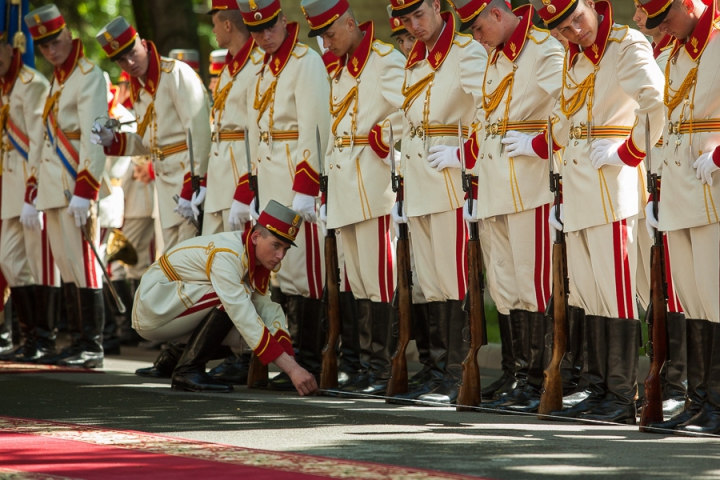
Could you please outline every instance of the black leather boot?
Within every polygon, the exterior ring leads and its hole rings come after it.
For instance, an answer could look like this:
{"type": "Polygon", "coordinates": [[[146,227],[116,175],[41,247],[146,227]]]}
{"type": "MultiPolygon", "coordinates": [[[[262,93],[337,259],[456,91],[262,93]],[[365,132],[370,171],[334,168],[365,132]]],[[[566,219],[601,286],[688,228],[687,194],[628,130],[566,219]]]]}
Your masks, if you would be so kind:
{"type": "Polygon", "coordinates": [[[548,420],[558,420],[562,418],[576,418],[580,413],[588,411],[600,404],[607,394],[607,386],[606,379],[608,348],[606,332],[606,318],[593,315],[586,315],[584,332],[585,354],[581,376],[580,383],[587,386],[588,394],[586,398],[570,407],[557,411],[552,411],[548,420]]]}
{"type": "Polygon", "coordinates": [[[398,404],[414,404],[416,399],[422,395],[430,393],[440,385],[444,378],[448,352],[448,310],[446,302],[427,302],[429,341],[429,353],[432,366],[428,380],[420,386],[405,393],[396,395],[391,399],[386,399],[386,402],[398,404]]]}
{"type": "Polygon", "coordinates": [[[54,355],[42,356],[36,360],[37,363],[53,365],[64,359],[77,354],[82,350],[80,343],[80,338],[82,334],[82,320],[80,314],[80,300],[77,286],[73,283],[62,283],[61,292],[61,300],[65,307],[65,313],[66,329],[70,336],[70,344],[54,355]]]}
{"type": "Polygon", "coordinates": [[[469,349],[469,342],[465,341],[463,333],[468,325],[467,313],[462,307],[462,300],[449,300],[446,302],[448,350],[443,381],[432,392],[419,396],[418,400],[432,404],[453,404],[457,401],[462,375],[462,363],[467,356],[469,349]]]}
{"type": "Polygon", "coordinates": [[[512,334],[510,319],[510,315],[502,314],[498,312],[498,321],[501,343],[501,368],[503,373],[501,377],[482,389],[481,394],[483,400],[491,400],[507,395],[515,389],[517,385],[516,371],[519,365],[516,361],[513,353],[512,334]]]}
{"type": "Polygon", "coordinates": [[[137,346],[142,337],[132,328],[132,314],[134,302],[134,296],[139,284],[139,280],[133,279],[124,280],[114,281],[113,284],[121,299],[126,306],[126,313],[118,316],[117,325],[117,332],[122,346],[137,346]]]}
{"type": "Polygon", "coordinates": [[[684,410],[667,421],[649,424],[645,431],[659,430],[655,433],[663,433],[663,430],[675,430],[681,425],[689,421],[699,412],[706,398],[708,375],[713,347],[712,342],[712,323],[706,320],[692,319],[686,319],[687,359],[687,396],[684,410]]]}
{"type": "Polygon", "coordinates": [[[551,323],[544,312],[528,312],[530,323],[530,330],[529,337],[530,343],[526,384],[521,392],[509,398],[506,403],[499,405],[499,407],[508,411],[530,413],[537,412],[540,402],[540,396],[544,378],[544,371],[548,358],[545,346],[545,340],[551,323]]]}
{"type": "Polygon", "coordinates": [[[247,385],[248,376],[251,358],[251,353],[244,353],[230,356],[225,358],[223,362],[209,371],[209,375],[216,380],[223,383],[238,385],[247,385]]]}
{"type": "Polygon", "coordinates": [[[104,324],[104,302],[102,289],[78,288],[79,307],[82,329],[80,338],[77,344],[79,351],[57,362],[58,366],[63,366],[89,368],[102,368],[104,356],[102,345],[102,335],[104,324]]]}
{"type": "MultiPolygon", "coordinates": [[[[119,323],[118,319],[124,315],[119,312],[115,301],[110,291],[109,283],[103,283],[102,289],[104,301],[105,320],[103,328],[103,342],[102,344],[104,353],[110,355],[119,355],[121,342],[118,332],[119,323]]],[[[119,282],[114,280],[113,286],[119,282]]]]}
{"type": "Polygon", "coordinates": [[[293,347],[297,358],[299,351],[298,341],[299,342],[302,333],[300,327],[300,318],[301,320],[304,301],[304,297],[300,295],[286,295],[278,289],[273,291],[274,297],[285,301],[283,303],[277,302],[284,306],[284,310],[286,314],[288,333],[290,334],[293,347]]]}
{"type": "Polygon", "coordinates": [[[666,319],[667,334],[668,342],[667,359],[661,371],[661,384],[663,388],[663,414],[671,417],[679,413],[684,409],[686,392],[687,360],[686,323],[684,313],[668,312],[666,319]]]}
{"type": "Polygon", "coordinates": [[[427,303],[418,303],[412,305],[413,328],[414,338],[420,361],[422,367],[420,371],[412,375],[408,380],[408,389],[412,390],[419,387],[431,379],[433,364],[430,354],[430,338],[428,318],[429,312],[427,303]]]}
{"type": "Polygon", "coordinates": [[[198,392],[227,393],[233,391],[233,386],[217,381],[206,373],[206,364],[216,353],[224,340],[233,327],[233,323],[227,313],[215,308],[200,322],[193,332],[172,374],[171,390],[198,392]]]}
{"type": "Polygon", "coordinates": [[[640,321],[634,319],[606,318],[607,345],[608,349],[606,374],[607,394],[602,402],[590,410],[579,414],[577,419],[630,424],[636,425],[637,372],[639,360],[638,353],[638,347],[641,343],[640,321]]]}
{"type": "Polygon", "coordinates": [[[483,406],[490,408],[499,408],[511,402],[514,397],[520,395],[523,391],[527,382],[530,357],[530,337],[531,313],[524,310],[511,310],[509,315],[510,319],[510,333],[513,357],[515,362],[515,371],[516,383],[514,388],[504,394],[497,393],[494,397],[494,400],[489,402],[483,402],[483,406]]]}
{"type": "Polygon", "coordinates": [[[372,306],[372,301],[368,299],[355,299],[355,307],[357,318],[357,329],[360,369],[356,374],[347,379],[340,388],[344,391],[355,391],[367,388],[371,382],[371,377],[370,362],[372,355],[372,317],[373,313],[372,306]]]}
{"type": "Polygon", "coordinates": [[[151,367],[136,369],[135,374],[142,377],[159,378],[171,378],[178,361],[182,354],[185,348],[185,344],[181,343],[171,342],[163,348],[151,367]]]}
{"type": "Polygon", "coordinates": [[[570,395],[578,391],[582,391],[587,386],[579,385],[584,355],[584,334],[583,330],[585,322],[585,314],[584,309],[574,306],[569,306],[567,315],[568,325],[568,333],[566,353],[562,360],[560,369],[562,380],[564,396],[570,395]]]}
{"type": "Polygon", "coordinates": [[[352,292],[340,292],[339,297],[340,308],[341,328],[340,342],[338,364],[338,385],[341,387],[345,385],[354,377],[366,368],[362,364],[360,358],[360,345],[356,301],[352,292]]]}
{"type": "Polygon", "coordinates": [[[13,351],[12,328],[12,322],[10,316],[5,317],[5,312],[3,309],[0,313],[0,319],[4,320],[0,326],[0,356],[4,355],[13,351]]]}
{"type": "Polygon", "coordinates": [[[35,285],[35,292],[34,304],[35,312],[35,330],[36,342],[35,355],[31,356],[26,355],[19,361],[36,362],[47,356],[51,356],[56,354],[56,339],[57,333],[55,327],[60,297],[60,288],[56,287],[40,285],[35,285]]]}
{"type": "Polygon", "coordinates": [[[8,353],[4,355],[0,356],[0,360],[15,361],[28,361],[33,358],[37,357],[37,342],[36,327],[35,323],[36,313],[35,309],[36,301],[34,297],[35,289],[34,284],[29,286],[13,287],[10,288],[12,303],[12,307],[17,315],[19,329],[24,340],[23,344],[8,353]]]}

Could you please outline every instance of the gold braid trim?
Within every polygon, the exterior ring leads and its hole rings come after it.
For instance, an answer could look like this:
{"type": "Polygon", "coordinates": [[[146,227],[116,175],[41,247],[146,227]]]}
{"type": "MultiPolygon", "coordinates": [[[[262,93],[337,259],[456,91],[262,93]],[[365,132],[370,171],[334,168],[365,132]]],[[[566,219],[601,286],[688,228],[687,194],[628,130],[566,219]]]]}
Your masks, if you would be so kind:
{"type": "Polygon", "coordinates": [[[50,113],[53,109],[59,98],[61,94],[61,89],[46,98],[45,106],[44,106],[42,118],[44,124],[46,123],[50,113]]]}
{"type": "MultiPolygon", "coordinates": [[[[512,86],[514,82],[514,76],[515,72],[513,71],[504,78],[492,94],[488,95],[486,92],[485,87],[486,82],[483,82],[482,92],[483,94],[483,109],[485,112],[486,121],[489,118],[493,111],[495,111],[499,105],[509,87],[511,93],[512,91],[512,86]]],[[[510,95],[507,102],[508,107],[511,99],[510,95]]]]}
{"type": "Polygon", "coordinates": [[[403,111],[408,112],[407,111],[422,92],[434,79],[435,72],[432,72],[416,83],[406,88],[406,84],[404,82],[402,89],[402,93],[405,98],[404,102],[401,108],[403,111]]]}
{"type": "Polygon", "coordinates": [[[568,77],[567,72],[567,68],[563,68],[563,87],[561,99],[561,109],[564,115],[568,118],[579,110],[585,103],[589,95],[590,99],[587,103],[589,115],[592,110],[592,99],[594,94],[595,72],[591,73],[588,77],[579,84],[574,82],[574,86],[569,85],[567,81],[568,77]],[[565,95],[565,90],[578,90],[568,99],[565,95]]]}
{"type": "Polygon", "coordinates": [[[351,135],[354,135],[355,125],[355,119],[357,114],[358,104],[357,100],[358,94],[358,89],[355,85],[341,101],[335,104],[331,102],[330,109],[331,115],[336,118],[333,123],[332,130],[333,135],[337,135],[337,128],[339,124],[345,116],[350,108],[351,103],[355,100],[353,112],[351,131],[351,135]]]}
{"type": "Polygon", "coordinates": [[[275,79],[265,93],[261,96],[259,92],[260,81],[256,82],[256,87],[254,103],[254,109],[258,111],[257,122],[259,123],[262,116],[266,110],[270,107],[269,122],[268,131],[272,132],[273,128],[273,108],[270,106],[274,104],[274,97],[277,85],[277,79],[275,79]]]}
{"type": "Polygon", "coordinates": [[[226,102],[233,84],[232,80],[219,91],[216,91],[213,106],[211,113],[211,119],[213,122],[221,117],[225,107],[226,102]]]}
{"type": "Polygon", "coordinates": [[[671,116],[674,110],[683,100],[687,95],[689,90],[695,83],[697,79],[697,74],[698,70],[697,66],[691,69],[680,86],[671,97],[671,91],[669,78],[670,74],[670,61],[668,61],[665,70],[664,104],[668,109],[667,116],[668,120],[671,116]]]}
{"type": "Polygon", "coordinates": [[[151,120],[155,113],[154,102],[151,102],[148,107],[142,120],[137,127],[137,133],[142,139],[149,124],[151,120]]]}
{"type": "Polygon", "coordinates": [[[6,125],[9,117],[10,105],[8,104],[4,104],[0,110],[0,136],[5,131],[6,125]]]}

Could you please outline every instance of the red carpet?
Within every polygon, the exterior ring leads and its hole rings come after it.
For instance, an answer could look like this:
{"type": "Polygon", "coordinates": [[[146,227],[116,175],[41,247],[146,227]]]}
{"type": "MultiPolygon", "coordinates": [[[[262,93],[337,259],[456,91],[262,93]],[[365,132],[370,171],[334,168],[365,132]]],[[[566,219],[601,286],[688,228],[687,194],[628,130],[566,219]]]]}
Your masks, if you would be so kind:
{"type": "Polygon", "coordinates": [[[37,373],[105,373],[100,370],[71,367],[65,367],[61,366],[10,362],[0,362],[0,374],[37,373]]]}
{"type": "Polygon", "coordinates": [[[295,479],[360,478],[369,480],[384,479],[461,479],[478,478],[432,471],[290,453],[265,451],[175,438],[126,430],[113,430],[62,423],[0,416],[0,478],[45,479],[95,479],[99,480],[132,478],[153,480],[191,478],[199,480],[210,477],[214,480],[229,478],[280,480],[295,479]]]}

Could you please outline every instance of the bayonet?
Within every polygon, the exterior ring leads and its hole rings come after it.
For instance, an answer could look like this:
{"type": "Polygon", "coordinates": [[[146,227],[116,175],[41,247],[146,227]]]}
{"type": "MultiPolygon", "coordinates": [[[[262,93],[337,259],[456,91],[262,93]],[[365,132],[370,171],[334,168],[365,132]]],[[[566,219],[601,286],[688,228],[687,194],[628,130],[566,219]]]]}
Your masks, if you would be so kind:
{"type": "Polygon", "coordinates": [[[316,125],[316,145],[318,157],[318,171],[320,179],[320,191],[327,194],[327,176],[325,175],[324,160],[324,152],[322,148],[321,135],[320,137],[319,125],[316,125]]]}
{"type": "Polygon", "coordinates": [[[253,172],[251,158],[249,139],[248,130],[246,126],[244,129],[244,142],[246,157],[246,163],[248,175],[248,181],[250,190],[255,194],[256,213],[259,215],[260,211],[260,206],[259,191],[257,181],[257,176],[253,172]]]}

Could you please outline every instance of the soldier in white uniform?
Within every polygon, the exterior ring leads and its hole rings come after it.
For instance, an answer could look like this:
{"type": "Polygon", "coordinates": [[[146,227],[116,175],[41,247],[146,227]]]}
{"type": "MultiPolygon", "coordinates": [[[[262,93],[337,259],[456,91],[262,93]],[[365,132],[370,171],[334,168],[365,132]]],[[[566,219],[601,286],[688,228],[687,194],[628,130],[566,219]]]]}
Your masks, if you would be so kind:
{"type": "Polygon", "coordinates": [[[409,54],[416,40],[407,30],[400,19],[392,16],[392,8],[390,4],[387,7],[391,32],[391,37],[395,39],[402,54],[407,57],[409,54]]]}
{"type": "Polygon", "coordinates": [[[296,363],[289,335],[284,328],[284,316],[280,305],[271,301],[268,288],[270,273],[280,268],[282,259],[293,245],[302,223],[301,216],[272,200],[258,219],[258,225],[245,232],[229,232],[190,239],[167,251],[149,270],[140,283],[133,312],[133,326],[143,337],[153,340],[174,340],[192,334],[173,374],[172,385],[173,390],[224,392],[232,391],[232,387],[213,380],[205,371],[205,365],[221,343],[236,345],[239,340],[238,333],[245,339],[261,362],[266,365],[273,362],[288,375],[299,395],[311,395],[318,387],[312,375],[296,363]]]}
{"type": "Polygon", "coordinates": [[[10,287],[13,309],[17,314],[20,331],[25,343],[1,358],[16,361],[35,361],[42,356],[55,354],[55,330],[54,319],[59,307],[60,275],[54,262],[42,213],[36,210],[37,180],[41,157],[43,132],[42,112],[49,84],[42,74],[23,63],[22,53],[8,42],[8,31],[0,33],[0,93],[2,97],[1,125],[3,129],[0,150],[2,158],[2,234],[0,240],[0,265],[10,287]]]}
{"type": "Polygon", "coordinates": [[[198,50],[192,49],[173,49],[168,53],[168,57],[185,63],[193,69],[198,76],[200,72],[200,54],[198,50]]]}
{"type": "MultiPolygon", "coordinates": [[[[210,57],[209,71],[210,79],[208,89],[213,99],[213,104],[216,90],[220,77],[227,62],[228,49],[223,48],[211,52],[210,57]]],[[[237,4],[233,0],[232,4],[237,4]]]]}
{"type": "Polygon", "coordinates": [[[38,170],[37,210],[44,212],[50,245],[65,285],[65,297],[68,308],[68,321],[72,336],[72,344],[58,355],[40,361],[88,368],[101,367],[103,362],[102,337],[104,318],[102,287],[102,273],[90,245],[84,237],[81,229],[85,228],[91,241],[97,246],[99,229],[93,227],[94,220],[88,221],[95,209],[94,203],[99,197],[100,180],[105,164],[105,156],[101,148],[91,143],[91,126],[87,120],[107,116],[107,87],[102,71],[84,56],[82,43],[73,37],[56,5],[47,5],[25,15],[25,21],[43,56],[56,67],[43,111],[43,121],[46,134],[38,170]]]}
{"type": "MultiPolygon", "coordinates": [[[[298,248],[290,252],[284,261],[284,267],[277,275],[280,291],[287,296],[288,321],[291,332],[298,325],[298,362],[316,375],[320,371],[320,352],[325,342],[325,335],[321,328],[321,318],[324,307],[321,300],[324,277],[324,242],[316,221],[316,200],[319,193],[317,127],[321,134],[321,148],[325,150],[329,131],[329,113],[326,107],[329,96],[328,77],[320,55],[298,40],[299,26],[292,22],[288,23],[278,0],[239,0],[238,4],[244,20],[255,41],[266,52],[256,80],[248,90],[250,126],[251,155],[258,177],[260,203],[253,210],[261,209],[271,200],[275,200],[299,213],[306,220],[297,240],[298,248]]],[[[284,374],[271,383],[271,388],[293,388],[284,374]]]]}
{"type": "Polygon", "coordinates": [[[190,155],[187,142],[187,130],[191,133],[195,174],[203,179],[206,172],[210,149],[209,100],[206,89],[197,74],[185,63],[160,56],[152,42],[141,39],[124,18],[118,17],[103,28],[96,38],[110,58],[131,75],[131,97],[138,122],[137,133],[113,132],[98,124],[94,129],[98,131],[95,141],[103,145],[107,155],[151,156],[152,162],[145,166],[152,169],[150,177],[155,178],[165,250],[178,242],[200,233],[188,219],[192,219],[205,197],[205,186],[201,185],[199,193],[193,192],[190,175],[190,155]]]}

